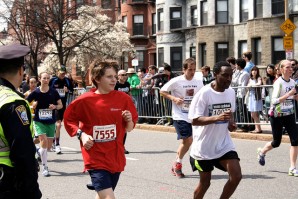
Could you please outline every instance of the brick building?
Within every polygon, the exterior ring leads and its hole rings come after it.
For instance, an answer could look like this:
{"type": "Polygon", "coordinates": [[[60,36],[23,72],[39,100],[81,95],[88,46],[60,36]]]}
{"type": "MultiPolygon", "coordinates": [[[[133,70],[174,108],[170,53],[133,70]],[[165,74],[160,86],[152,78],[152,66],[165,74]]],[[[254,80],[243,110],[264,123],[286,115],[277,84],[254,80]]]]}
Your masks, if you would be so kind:
{"type": "MultiPolygon", "coordinates": [[[[177,61],[182,61],[186,58],[191,56],[196,58],[198,67],[205,65],[213,66],[216,61],[223,60],[229,56],[240,57],[243,51],[252,51],[253,55],[252,61],[257,65],[264,66],[270,63],[275,63],[282,59],[286,58],[285,51],[283,47],[283,38],[285,34],[280,28],[281,24],[285,21],[285,13],[284,0],[190,0],[186,1],[178,0],[159,0],[156,2],[157,12],[157,24],[158,28],[157,35],[158,63],[167,62],[176,68],[177,61]]],[[[298,0],[288,0],[289,19],[298,27],[298,0]]],[[[296,28],[292,34],[294,42],[293,57],[298,59],[298,32],[296,28]]]]}
{"type": "MultiPolygon", "coordinates": [[[[144,67],[146,68],[150,65],[156,65],[156,17],[155,0],[122,0],[121,9],[121,13],[122,21],[126,24],[128,33],[130,34],[131,43],[134,44],[136,52],[135,57],[138,61],[138,65],[136,68],[144,67]]],[[[127,67],[132,67],[131,62],[132,57],[127,54],[125,54],[123,58],[123,66],[126,70],[127,67]]]]}

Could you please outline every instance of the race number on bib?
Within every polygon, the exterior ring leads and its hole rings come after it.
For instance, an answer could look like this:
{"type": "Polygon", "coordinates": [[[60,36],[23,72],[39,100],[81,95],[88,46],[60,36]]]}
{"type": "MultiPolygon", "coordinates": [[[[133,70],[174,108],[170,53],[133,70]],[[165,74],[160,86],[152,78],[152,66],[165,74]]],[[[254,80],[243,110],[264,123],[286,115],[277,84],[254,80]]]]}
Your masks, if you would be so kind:
{"type": "MultiPolygon", "coordinates": [[[[215,104],[209,105],[209,116],[213,116],[220,115],[225,112],[230,112],[231,110],[231,104],[229,103],[223,103],[221,104],[215,104]]],[[[214,124],[226,123],[229,121],[218,121],[214,124]]]]}
{"type": "Polygon", "coordinates": [[[182,105],[182,112],[184,113],[188,113],[189,111],[189,109],[191,101],[189,100],[184,100],[183,104],[182,105]]]}
{"type": "Polygon", "coordinates": [[[59,88],[56,89],[59,94],[60,97],[65,97],[65,91],[62,87],[62,89],[57,89],[59,88]]]}
{"type": "Polygon", "coordinates": [[[38,115],[39,113],[39,119],[41,120],[45,120],[52,119],[52,110],[50,109],[39,109],[38,115]]]}
{"type": "Polygon", "coordinates": [[[293,109],[294,108],[293,104],[293,100],[285,100],[285,101],[281,103],[281,112],[284,113],[290,113],[293,109]]]}
{"type": "Polygon", "coordinates": [[[94,126],[93,129],[93,138],[95,142],[107,142],[115,140],[117,136],[116,129],[116,125],[112,124],[114,125],[97,126],[94,126]]]}

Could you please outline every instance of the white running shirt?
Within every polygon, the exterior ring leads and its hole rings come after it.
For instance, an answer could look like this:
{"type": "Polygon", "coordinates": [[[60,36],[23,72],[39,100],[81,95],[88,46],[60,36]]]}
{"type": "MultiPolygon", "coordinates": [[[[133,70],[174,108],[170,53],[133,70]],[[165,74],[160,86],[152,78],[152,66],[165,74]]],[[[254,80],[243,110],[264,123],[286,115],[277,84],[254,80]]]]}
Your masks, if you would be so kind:
{"type": "Polygon", "coordinates": [[[188,116],[189,107],[194,95],[200,90],[203,86],[202,80],[195,78],[195,77],[191,80],[187,80],[184,75],[183,75],[173,78],[168,82],[161,88],[161,91],[171,92],[171,95],[181,98],[184,100],[183,104],[179,106],[177,104],[173,102],[172,105],[172,114],[173,120],[182,120],[187,122],[190,123],[190,119],[189,121],[188,116]]]}
{"type": "MultiPolygon", "coordinates": [[[[230,136],[228,129],[228,121],[224,122],[218,122],[211,124],[203,126],[196,126],[193,129],[193,141],[190,152],[190,156],[198,160],[209,160],[218,158],[222,156],[226,153],[230,151],[235,151],[235,147],[230,136]]],[[[213,89],[209,83],[199,91],[194,97],[191,103],[189,115],[189,119],[194,119],[202,116],[209,117],[207,116],[218,115],[224,111],[231,110],[231,112],[235,112],[235,91],[231,88],[226,89],[224,92],[218,92],[213,89]]]]}

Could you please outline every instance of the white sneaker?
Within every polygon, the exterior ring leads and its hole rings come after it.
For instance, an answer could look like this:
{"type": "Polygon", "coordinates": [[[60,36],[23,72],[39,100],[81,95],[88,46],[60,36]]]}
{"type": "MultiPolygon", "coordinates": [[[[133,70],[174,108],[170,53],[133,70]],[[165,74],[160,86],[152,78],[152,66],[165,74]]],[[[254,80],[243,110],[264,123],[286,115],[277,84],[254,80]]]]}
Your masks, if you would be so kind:
{"type": "Polygon", "coordinates": [[[61,154],[61,149],[60,145],[56,145],[55,148],[56,155],[57,154],[61,154]]]}
{"type": "Polygon", "coordinates": [[[48,169],[48,167],[46,166],[43,167],[42,175],[45,177],[51,176],[50,175],[48,169]]]}
{"type": "Polygon", "coordinates": [[[295,167],[294,169],[289,168],[288,176],[289,174],[289,176],[293,176],[298,177],[298,171],[295,167]]]}

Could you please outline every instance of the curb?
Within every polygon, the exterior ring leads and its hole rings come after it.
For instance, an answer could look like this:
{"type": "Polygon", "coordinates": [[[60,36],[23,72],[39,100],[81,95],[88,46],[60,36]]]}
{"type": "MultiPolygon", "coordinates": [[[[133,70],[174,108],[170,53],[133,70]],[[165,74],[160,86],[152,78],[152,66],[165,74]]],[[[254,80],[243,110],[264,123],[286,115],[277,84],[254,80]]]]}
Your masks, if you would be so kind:
{"type": "MultiPolygon", "coordinates": [[[[255,140],[262,141],[272,141],[272,136],[270,131],[262,131],[265,133],[260,134],[256,134],[240,132],[231,132],[230,134],[232,138],[239,139],[255,140]]],[[[176,132],[174,127],[170,126],[155,125],[143,124],[136,124],[135,128],[138,129],[164,132],[167,133],[174,133],[176,132]]],[[[287,135],[283,135],[282,138],[282,143],[290,143],[289,137],[287,135]]]]}

